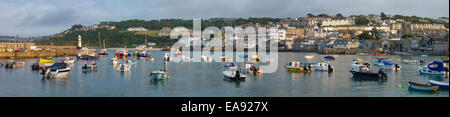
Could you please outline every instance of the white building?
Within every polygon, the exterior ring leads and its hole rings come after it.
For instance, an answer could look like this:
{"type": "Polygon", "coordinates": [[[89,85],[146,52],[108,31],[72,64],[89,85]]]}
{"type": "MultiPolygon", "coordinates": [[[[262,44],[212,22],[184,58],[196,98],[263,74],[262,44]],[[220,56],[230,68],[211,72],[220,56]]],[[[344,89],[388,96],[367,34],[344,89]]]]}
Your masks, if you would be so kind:
{"type": "Polygon", "coordinates": [[[131,32],[132,31],[146,31],[148,30],[142,27],[131,27],[126,30],[131,32]]]}
{"type": "Polygon", "coordinates": [[[333,48],[338,48],[349,49],[358,48],[360,44],[358,40],[350,39],[338,39],[340,40],[336,40],[335,39],[333,48]]]}

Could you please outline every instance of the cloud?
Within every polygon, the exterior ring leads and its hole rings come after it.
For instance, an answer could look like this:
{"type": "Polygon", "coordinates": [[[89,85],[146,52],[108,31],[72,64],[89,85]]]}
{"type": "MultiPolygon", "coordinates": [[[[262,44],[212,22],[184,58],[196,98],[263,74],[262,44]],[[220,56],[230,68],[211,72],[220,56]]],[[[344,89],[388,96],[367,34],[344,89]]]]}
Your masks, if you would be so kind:
{"type": "Polygon", "coordinates": [[[324,13],[332,15],[340,13],[346,16],[354,14],[378,14],[382,12],[389,14],[413,15],[434,18],[444,16],[448,17],[449,11],[449,0],[433,0],[432,2],[421,0],[379,0],[375,1],[371,0],[31,0],[3,0],[0,3],[0,35],[18,35],[30,36],[51,35],[62,31],[75,24],[91,25],[104,21],[117,21],[131,19],[142,19],[146,20],[172,18],[190,19],[195,18],[230,17],[277,17],[281,18],[290,17],[302,17],[309,13],[317,14],[324,13]]]}

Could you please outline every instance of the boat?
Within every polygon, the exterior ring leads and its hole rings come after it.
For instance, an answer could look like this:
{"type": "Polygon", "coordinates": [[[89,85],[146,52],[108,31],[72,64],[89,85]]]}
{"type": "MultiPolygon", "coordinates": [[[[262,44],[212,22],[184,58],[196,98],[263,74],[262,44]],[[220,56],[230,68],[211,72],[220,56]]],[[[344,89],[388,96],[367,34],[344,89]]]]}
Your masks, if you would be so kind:
{"type": "Polygon", "coordinates": [[[231,64],[227,64],[223,66],[227,69],[237,69],[237,67],[238,66],[234,65],[234,63],[229,63],[231,64]]]}
{"type": "Polygon", "coordinates": [[[153,80],[158,80],[156,81],[162,80],[170,78],[169,77],[168,73],[161,70],[159,71],[152,71],[154,72],[150,73],[150,77],[151,76],[153,80]]]}
{"type": "Polygon", "coordinates": [[[326,56],[324,57],[325,59],[331,61],[336,59],[332,56],[326,56]]]}
{"type": "Polygon", "coordinates": [[[423,66],[419,68],[419,72],[422,74],[435,75],[443,75],[445,74],[445,70],[443,62],[438,61],[434,61],[429,64],[425,66],[423,66]]]}
{"type": "Polygon", "coordinates": [[[229,57],[221,56],[222,63],[223,62],[232,62],[233,59],[229,57]]]}
{"type": "Polygon", "coordinates": [[[400,65],[388,60],[382,59],[375,59],[374,62],[374,64],[379,66],[380,68],[387,69],[391,69],[397,71],[401,70],[401,66],[400,65]]]}
{"type": "Polygon", "coordinates": [[[246,54],[242,54],[244,55],[239,55],[240,58],[248,58],[248,55],[246,54]]]}
{"type": "Polygon", "coordinates": [[[246,76],[240,73],[240,71],[236,69],[227,69],[222,72],[224,76],[224,80],[233,81],[245,81],[246,76]]]}
{"type": "Polygon", "coordinates": [[[89,64],[91,65],[84,64],[84,67],[83,65],[82,70],[86,72],[87,71],[97,71],[99,67],[98,68],[98,64],[97,66],[94,62],[94,64],[89,64]]]}
{"type": "Polygon", "coordinates": [[[115,58],[112,58],[110,63],[113,65],[119,65],[120,63],[119,59],[115,58]]]}
{"type": "Polygon", "coordinates": [[[303,58],[307,59],[311,59],[315,57],[311,55],[312,56],[306,56],[303,58]]]}
{"type": "Polygon", "coordinates": [[[27,62],[20,61],[10,60],[9,62],[5,63],[4,67],[5,65],[5,68],[13,68],[24,67],[26,63],[27,62]]]}
{"type": "Polygon", "coordinates": [[[2,62],[0,62],[0,68],[4,66],[4,63],[2,62]]]}
{"type": "Polygon", "coordinates": [[[34,70],[38,70],[45,69],[53,65],[55,63],[45,63],[35,62],[37,63],[33,63],[31,67],[33,71],[34,70]]]}
{"type": "Polygon", "coordinates": [[[434,86],[426,84],[415,83],[413,82],[408,82],[408,88],[411,89],[423,91],[435,91],[439,89],[439,86],[434,86]]]}
{"type": "Polygon", "coordinates": [[[134,54],[135,57],[140,59],[144,59],[149,57],[150,55],[147,53],[149,52],[143,49],[137,49],[137,50],[134,54]]]}
{"type": "Polygon", "coordinates": [[[317,71],[327,71],[331,72],[335,69],[334,68],[333,66],[328,64],[329,63],[322,62],[318,62],[320,63],[315,64],[314,69],[317,71]]]}
{"type": "Polygon", "coordinates": [[[135,65],[137,62],[136,60],[132,61],[134,60],[129,59],[127,60],[129,64],[135,65]]]}
{"type": "Polygon", "coordinates": [[[64,61],[64,63],[74,63],[76,61],[72,58],[68,57],[66,57],[64,61]]]}
{"type": "Polygon", "coordinates": [[[247,63],[243,65],[242,70],[243,72],[257,74],[262,73],[262,70],[255,64],[251,62],[247,62],[247,63]]]}
{"type": "Polygon", "coordinates": [[[171,58],[169,53],[165,53],[164,58],[163,57],[164,61],[166,61],[168,62],[172,60],[172,58],[171,58]]]}
{"type": "Polygon", "coordinates": [[[403,60],[403,63],[406,64],[418,64],[420,62],[416,60],[403,60]]]}
{"type": "Polygon", "coordinates": [[[444,82],[432,80],[429,80],[430,85],[434,86],[438,86],[440,90],[441,89],[449,89],[449,83],[447,82],[448,83],[444,82]]]}
{"type": "Polygon", "coordinates": [[[77,60],[94,60],[98,59],[97,52],[95,50],[86,48],[85,46],[84,49],[83,47],[80,53],[78,53],[77,58],[77,60]]]}
{"type": "Polygon", "coordinates": [[[115,55],[114,56],[119,59],[123,59],[121,58],[125,59],[128,58],[128,51],[127,50],[122,48],[123,49],[120,49],[116,50],[115,55]]]}
{"type": "Polygon", "coordinates": [[[125,64],[119,64],[118,68],[117,66],[117,71],[120,72],[129,72],[131,70],[131,66],[132,65],[128,64],[128,62],[123,63],[125,64]]]}
{"type": "Polygon", "coordinates": [[[107,56],[108,54],[107,49],[101,49],[99,53],[100,56],[107,56]]]}
{"type": "Polygon", "coordinates": [[[380,78],[384,79],[387,78],[387,74],[380,70],[377,72],[371,72],[370,64],[368,64],[356,61],[352,61],[355,63],[352,63],[349,71],[353,74],[353,76],[364,78],[380,78]]]}
{"type": "Polygon", "coordinates": [[[205,62],[212,62],[213,58],[212,60],[212,57],[206,56],[201,56],[202,61],[205,62]]]}
{"type": "Polygon", "coordinates": [[[290,72],[298,72],[307,73],[311,72],[311,69],[305,65],[300,64],[300,62],[296,61],[291,61],[293,62],[289,62],[289,64],[285,65],[285,68],[290,72]]]}
{"type": "Polygon", "coordinates": [[[71,69],[67,63],[54,63],[53,65],[46,69],[43,69],[41,73],[43,76],[48,78],[51,77],[60,77],[68,75],[68,74],[71,70],[71,69]]]}
{"type": "Polygon", "coordinates": [[[53,63],[53,58],[49,57],[44,57],[46,58],[42,58],[38,61],[43,64],[46,63],[53,63]]]}

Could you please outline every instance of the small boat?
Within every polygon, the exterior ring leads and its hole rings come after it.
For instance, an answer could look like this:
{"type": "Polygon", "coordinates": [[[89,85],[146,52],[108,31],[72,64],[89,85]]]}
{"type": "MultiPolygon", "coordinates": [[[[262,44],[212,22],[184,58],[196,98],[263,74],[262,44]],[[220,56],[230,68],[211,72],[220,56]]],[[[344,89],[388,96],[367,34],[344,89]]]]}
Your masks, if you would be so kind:
{"type": "Polygon", "coordinates": [[[256,74],[261,73],[262,73],[262,70],[253,63],[249,62],[245,63],[247,64],[244,64],[242,68],[243,72],[256,74]]]}
{"type": "Polygon", "coordinates": [[[248,55],[246,54],[242,55],[239,55],[240,58],[248,58],[248,55]]]}
{"type": "Polygon", "coordinates": [[[72,58],[68,57],[66,57],[64,61],[64,63],[74,63],[76,61],[72,58]]]}
{"type": "Polygon", "coordinates": [[[446,83],[447,82],[442,82],[433,80],[429,80],[430,85],[434,86],[438,86],[440,90],[441,89],[449,89],[449,83],[448,82],[446,83]]]}
{"type": "Polygon", "coordinates": [[[379,66],[380,68],[387,69],[391,69],[396,71],[400,71],[401,70],[401,66],[400,65],[388,60],[382,59],[375,59],[374,62],[374,64],[379,66]]]}
{"type": "Polygon", "coordinates": [[[71,70],[71,69],[67,63],[54,63],[53,65],[46,69],[43,69],[41,73],[43,76],[48,78],[49,77],[60,77],[68,75],[68,74],[71,70]]]}
{"type": "Polygon", "coordinates": [[[153,80],[159,80],[157,81],[167,79],[169,78],[169,74],[168,73],[161,70],[159,71],[152,71],[154,72],[150,73],[150,77],[151,76],[153,80]]]}
{"type": "Polygon", "coordinates": [[[84,67],[83,65],[82,70],[86,72],[87,71],[97,71],[99,67],[98,68],[98,64],[97,66],[94,62],[94,64],[88,65],[84,64],[84,67]]]}
{"type": "Polygon", "coordinates": [[[133,64],[131,65],[135,65],[137,62],[138,61],[134,61],[130,59],[128,59],[128,63],[133,64]]]}
{"type": "Polygon", "coordinates": [[[416,60],[403,60],[403,63],[406,64],[418,64],[420,62],[416,60]]]}
{"type": "Polygon", "coordinates": [[[53,65],[55,63],[41,63],[35,62],[37,63],[33,63],[31,67],[33,71],[34,70],[38,70],[45,69],[53,65]]]}
{"type": "Polygon", "coordinates": [[[101,49],[99,53],[100,56],[107,56],[108,54],[107,49],[101,49]]]}
{"type": "Polygon", "coordinates": [[[2,62],[0,62],[0,68],[4,66],[4,63],[2,62]]]}
{"type": "Polygon", "coordinates": [[[83,47],[80,53],[78,53],[77,58],[77,60],[94,60],[98,59],[97,52],[96,50],[86,48],[85,46],[84,49],[83,47]]]}
{"type": "Polygon", "coordinates": [[[411,82],[409,82],[408,87],[410,89],[425,91],[435,91],[439,89],[439,86],[435,86],[424,84],[417,83],[411,82]]]}
{"type": "Polygon", "coordinates": [[[233,81],[245,81],[246,76],[240,73],[240,71],[236,69],[227,69],[222,72],[224,76],[224,80],[233,81]]]}
{"type": "Polygon", "coordinates": [[[367,64],[359,63],[353,64],[352,62],[352,64],[349,71],[353,74],[353,76],[359,77],[370,78],[383,78],[383,79],[387,78],[387,74],[385,73],[381,70],[380,70],[377,72],[373,72],[369,71],[371,70],[369,65],[367,64]]]}
{"type": "Polygon", "coordinates": [[[212,62],[213,61],[212,57],[206,56],[201,56],[202,61],[205,62],[212,62]]]}
{"type": "Polygon", "coordinates": [[[114,56],[119,59],[123,59],[121,58],[125,59],[128,58],[128,51],[127,50],[122,48],[123,49],[120,49],[116,50],[116,52],[114,56]]]}
{"type": "Polygon", "coordinates": [[[427,57],[429,55],[419,55],[422,57],[427,57]]]}
{"type": "Polygon", "coordinates": [[[314,67],[316,71],[327,71],[331,72],[335,69],[334,68],[333,66],[328,64],[329,63],[322,62],[318,62],[320,63],[317,63],[314,67]]]}
{"type": "Polygon", "coordinates": [[[222,56],[221,57],[222,62],[232,62],[233,59],[228,57],[222,56]]]}
{"type": "Polygon", "coordinates": [[[143,49],[137,49],[137,50],[134,54],[134,56],[140,59],[144,59],[149,57],[150,55],[149,56],[148,52],[143,49]]]}
{"type": "Polygon", "coordinates": [[[229,63],[231,64],[227,64],[223,66],[227,69],[237,69],[237,67],[238,66],[234,65],[234,63],[229,63]]]}
{"type": "Polygon", "coordinates": [[[119,65],[120,63],[119,59],[115,58],[112,58],[110,63],[113,65],[119,65]]]}
{"type": "Polygon", "coordinates": [[[285,68],[290,72],[298,72],[307,73],[311,72],[311,70],[308,66],[300,64],[300,62],[294,61],[290,62],[288,63],[290,64],[285,65],[285,68]]]}
{"type": "Polygon", "coordinates": [[[331,61],[336,59],[332,56],[326,56],[324,57],[325,59],[331,61]]]}
{"type": "Polygon", "coordinates": [[[10,60],[9,62],[5,63],[4,67],[5,65],[5,68],[13,68],[24,67],[26,63],[27,62],[20,61],[10,60]]]}
{"type": "Polygon", "coordinates": [[[126,64],[121,64],[117,67],[117,71],[120,72],[129,72],[131,69],[131,65],[126,62],[124,63],[126,64]]]}
{"type": "Polygon", "coordinates": [[[422,74],[435,75],[444,75],[445,73],[445,68],[443,62],[438,61],[434,61],[432,62],[426,66],[421,66],[423,67],[419,68],[419,72],[422,74]]]}
{"type": "Polygon", "coordinates": [[[53,58],[49,57],[44,57],[46,58],[42,58],[38,61],[43,64],[46,63],[53,63],[53,58]]]}
{"type": "Polygon", "coordinates": [[[315,57],[311,55],[312,56],[306,56],[303,58],[307,59],[311,59],[315,57]]]}

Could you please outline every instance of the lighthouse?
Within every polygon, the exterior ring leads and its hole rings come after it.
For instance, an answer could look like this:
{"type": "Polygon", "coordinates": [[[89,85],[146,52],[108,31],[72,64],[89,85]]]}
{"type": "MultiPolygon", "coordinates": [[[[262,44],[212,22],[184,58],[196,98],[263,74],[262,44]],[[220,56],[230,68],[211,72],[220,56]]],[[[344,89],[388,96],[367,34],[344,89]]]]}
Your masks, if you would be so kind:
{"type": "Polygon", "coordinates": [[[77,48],[82,48],[81,39],[81,35],[78,35],[78,44],[77,48]]]}

